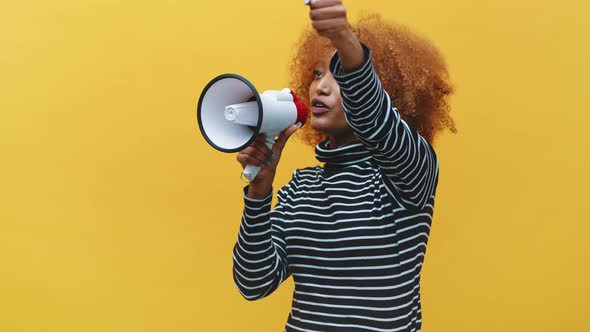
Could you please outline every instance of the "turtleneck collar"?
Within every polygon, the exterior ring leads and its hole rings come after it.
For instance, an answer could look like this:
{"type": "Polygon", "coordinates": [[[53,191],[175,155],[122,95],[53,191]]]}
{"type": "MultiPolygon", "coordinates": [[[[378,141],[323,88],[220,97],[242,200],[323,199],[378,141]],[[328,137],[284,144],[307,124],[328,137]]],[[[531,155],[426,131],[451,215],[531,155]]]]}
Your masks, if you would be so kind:
{"type": "Polygon", "coordinates": [[[329,140],[325,140],[317,145],[315,151],[317,160],[325,163],[325,168],[342,167],[357,164],[364,162],[371,161],[372,157],[370,153],[361,142],[357,141],[331,149],[329,146],[329,140]]]}

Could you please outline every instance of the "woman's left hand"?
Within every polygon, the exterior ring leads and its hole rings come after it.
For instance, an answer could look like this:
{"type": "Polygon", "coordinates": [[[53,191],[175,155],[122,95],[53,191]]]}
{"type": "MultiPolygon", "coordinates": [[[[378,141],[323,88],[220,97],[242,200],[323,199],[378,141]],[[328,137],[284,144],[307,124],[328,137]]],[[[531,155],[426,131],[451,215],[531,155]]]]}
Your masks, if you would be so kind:
{"type": "Polygon", "coordinates": [[[314,29],[322,36],[328,38],[335,46],[342,40],[349,39],[352,34],[347,19],[346,11],[341,0],[309,0],[306,2],[310,7],[310,11],[309,15],[314,29]]]}
{"type": "Polygon", "coordinates": [[[306,2],[310,7],[310,16],[313,28],[318,32],[318,34],[329,39],[338,52],[344,72],[347,72],[359,67],[364,63],[364,51],[359,41],[352,31],[348,23],[347,18],[346,11],[341,0],[307,0],[306,2]]]}

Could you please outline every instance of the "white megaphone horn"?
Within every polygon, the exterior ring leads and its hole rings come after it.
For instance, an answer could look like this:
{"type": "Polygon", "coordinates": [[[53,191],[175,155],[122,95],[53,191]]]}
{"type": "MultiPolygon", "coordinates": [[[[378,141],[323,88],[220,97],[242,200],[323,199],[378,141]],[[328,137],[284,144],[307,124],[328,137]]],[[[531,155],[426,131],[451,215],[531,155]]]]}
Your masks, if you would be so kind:
{"type": "MultiPolygon", "coordinates": [[[[290,89],[276,90],[268,90],[259,95],[254,86],[242,76],[234,74],[223,74],[210,81],[204,89],[199,99],[197,110],[197,118],[200,130],[206,141],[217,150],[224,152],[235,152],[240,151],[250,145],[257,135],[263,133],[266,137],[266,144],[271,150],[275,142],[274,138],[291,125],[298,123],[304,124],[307,118],[308,110],[306,105],[296,97],[290,89]]],[[[250,182],[255,178],[261,167],[250,165],[246,165],[243,174],[250,182]]]]}

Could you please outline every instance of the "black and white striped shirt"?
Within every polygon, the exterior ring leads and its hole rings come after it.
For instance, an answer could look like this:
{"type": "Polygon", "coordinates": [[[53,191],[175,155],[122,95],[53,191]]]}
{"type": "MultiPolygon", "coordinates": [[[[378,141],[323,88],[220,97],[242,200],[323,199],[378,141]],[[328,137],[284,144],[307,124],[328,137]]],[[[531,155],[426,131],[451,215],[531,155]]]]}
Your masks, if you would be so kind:
{"type": "Polygon", "coordinates": [[[325,162],[324,167],[316,166],[295,171],[292,180],[278,192],[278,203],[271,209],[272,195],[261,200],[249,199],[245,188],[245,206],[239,235],[234,251],[234,280],[240,292],[248,300],[260,299],[270,294],[290,275],[294,277],[295,288],[292,306],[285,331],[421,331],[420,276],[432,219],[434,199],[438,176],[438,164],[435,153],[426,140],[404,122],[384,91],[371,63],[369,50],[364,45],[366,57],[363,66],[351,73],[343,73],[337,54],[331,60],[330,69],[341,88],[342,100],[347,120],[359,139],[354,143],[330,150],[326,141],[316,147],[317,160],[325,162]]]}

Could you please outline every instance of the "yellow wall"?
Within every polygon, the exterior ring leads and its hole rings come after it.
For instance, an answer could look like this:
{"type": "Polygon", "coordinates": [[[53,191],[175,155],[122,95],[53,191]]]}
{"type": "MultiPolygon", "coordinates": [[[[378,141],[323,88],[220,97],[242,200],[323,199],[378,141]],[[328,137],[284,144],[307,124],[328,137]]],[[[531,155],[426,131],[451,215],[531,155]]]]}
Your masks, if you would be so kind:
{"type": "MultiPolygon", "coordinates": [[[[200,91],[211,78],[226,71],[246,75],[261,91],[285,87],[287,61],[293,41],[308,22],[303,0],[211,1],[17,0],[0,3],[0,332],[128,331],[281,331],[290,308],[291,280],[269,298],[253,304],[242,299],[231,282],[231,255],[241,212],[241,182],[235,156],[222,154],[209,147],[198,133],[194,110],[200,91]]],[[[442,163],[435,218],[423,276],[424,331],[583,331],[590,328],[590,257],[588,203],[590,182],[589,93],[590,26],[588,1],[576,0],[417,1],[351,0],[346,2],[352,19],[367,7],[406,24],[435,42],[446,57],[457,92],[452,103],[460,134],[441,136],[436,147],[442,163]]],[[[316,163],[311,149],[296,141],[287,147],[277,182],[284,185],[294,168],[316,163]]]]}

